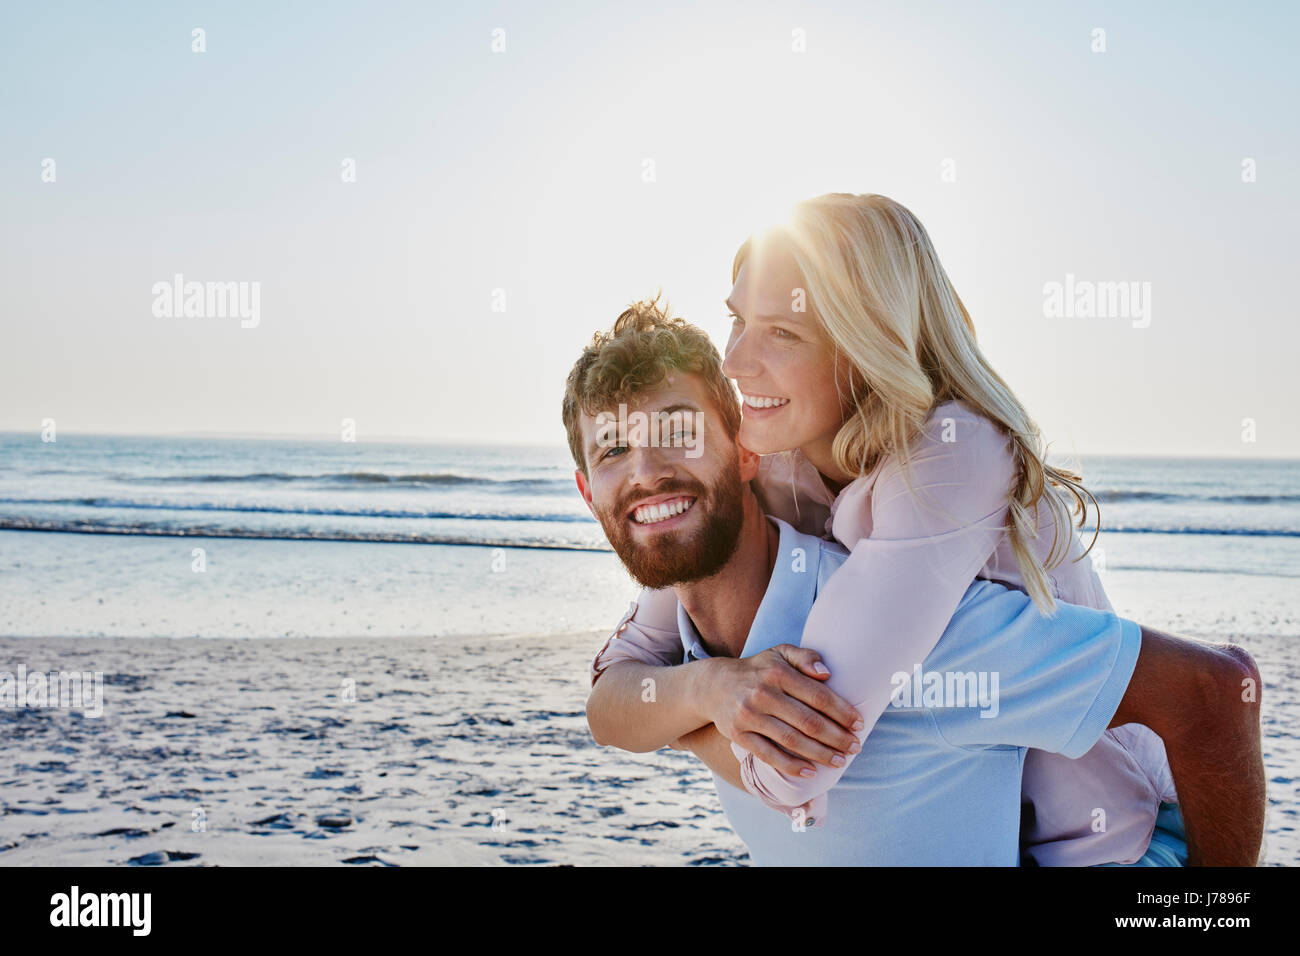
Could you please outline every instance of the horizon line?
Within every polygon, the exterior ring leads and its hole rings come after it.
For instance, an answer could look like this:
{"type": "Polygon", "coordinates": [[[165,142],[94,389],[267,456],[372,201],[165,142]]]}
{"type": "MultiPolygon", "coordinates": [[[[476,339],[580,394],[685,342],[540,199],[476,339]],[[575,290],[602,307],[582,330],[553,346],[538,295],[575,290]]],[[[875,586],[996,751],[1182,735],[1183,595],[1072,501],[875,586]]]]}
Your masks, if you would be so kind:
{"type": "MultiPolygon", "coordinates": [[[[186,439],[199,439],[324,442],[347,444],[386,443],[437,445],[463,445],[489,447],[529,447],[568,451],[567,446],[559,441],[494,440],[403,435],[377,435],[351,442],[341,442],[336,434],[328,433],[243,432],[222,430],[155,432],[79,431],[64,430],[63,434],[78,437],[186,439]]],[[[1151,453],[1106,451],[1075,451],[1068,455],[1048,452],[1048,460],[1069,461],[1075,456],[1145,459],[1197,459],[1217,461],[1241,460],[1291,462],[1300,461],[1300,455],[1275,455],[1192,452],[1151,453]]],[[[0,435],[29,435],[39,438],[40,429],[18,429],[0,428],[0,435]]]]}

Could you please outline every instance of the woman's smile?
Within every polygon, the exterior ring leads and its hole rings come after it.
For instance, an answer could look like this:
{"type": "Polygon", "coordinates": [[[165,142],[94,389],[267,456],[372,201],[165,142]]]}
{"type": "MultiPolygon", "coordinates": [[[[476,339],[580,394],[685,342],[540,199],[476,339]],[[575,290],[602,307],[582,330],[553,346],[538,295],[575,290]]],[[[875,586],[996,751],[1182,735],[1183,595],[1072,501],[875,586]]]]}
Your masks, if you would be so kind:
{"type": "Polygon", "coordinates": [[[790,404],[790,398],[747,394],[742,391],[742,418],[752,420],[767,419],[777,415],[790,404]]]}

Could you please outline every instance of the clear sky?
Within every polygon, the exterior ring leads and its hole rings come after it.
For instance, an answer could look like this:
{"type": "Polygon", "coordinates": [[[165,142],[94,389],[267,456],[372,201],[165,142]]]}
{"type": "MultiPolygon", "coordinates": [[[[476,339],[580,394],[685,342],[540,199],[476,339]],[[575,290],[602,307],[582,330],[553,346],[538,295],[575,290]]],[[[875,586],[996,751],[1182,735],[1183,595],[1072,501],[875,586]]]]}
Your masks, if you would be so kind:
{"type": "Polygon", "coordinates": [[[884,193],[912,208],[926,225],[992,359],[1060,452],[1300,456],[1296,379],[1300,342],[1292,280],[1300,230],[1297,4],[866,2],[838,3],[76,3],[5,4],[0,31],[0,429],[33,430],[52,417],[61,431],[338,434],[341,418],[355,418],[358,436],[560,443],[563,379],[582,345],[633,300],[662,289],[676,310],[724,343],[731,257],[748,231],[793,200],[831,191],[884,193]],[[257,327],[233,317],[156,317],[153,285],[181,273],[187,281],[261,283],[257,327]],[[1045,283],[1075,281],[1150,283],[1150,320],[1044,316],[1045,283]],[[1243,418],[1255,421],[1255,443],[1241,442],[1243,418]],[[203,28],[206,52],[192,51],[194,28],[203,28]],[[1243,160],[1254,160],[1255,182],[1243,182],[1243,160]]]}

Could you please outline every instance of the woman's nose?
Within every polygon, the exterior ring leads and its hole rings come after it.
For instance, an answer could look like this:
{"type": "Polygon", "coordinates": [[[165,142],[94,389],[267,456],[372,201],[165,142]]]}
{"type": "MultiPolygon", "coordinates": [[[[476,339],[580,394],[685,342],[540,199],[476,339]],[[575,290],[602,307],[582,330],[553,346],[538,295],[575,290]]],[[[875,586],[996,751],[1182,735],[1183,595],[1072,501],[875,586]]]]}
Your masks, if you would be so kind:
{"type": "Polygon", "coordinates": [[[722,365],[722,372],[728,377],[734,379],[753,377],[756,371],[756,363],[750,343],[750,336],[743,331],[737,335],[733,335],[729,341],[722,365]]]}

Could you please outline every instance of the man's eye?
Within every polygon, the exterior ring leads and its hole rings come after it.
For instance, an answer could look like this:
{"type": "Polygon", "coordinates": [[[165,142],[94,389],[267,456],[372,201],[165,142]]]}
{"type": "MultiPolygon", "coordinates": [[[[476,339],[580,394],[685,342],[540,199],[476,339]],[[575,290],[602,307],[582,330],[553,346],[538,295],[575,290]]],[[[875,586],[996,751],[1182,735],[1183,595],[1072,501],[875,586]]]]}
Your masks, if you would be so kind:
{"type": "Polygon", "coordinates": [[[600,457],[602,461],[612,456],[617,452],[626,450],[626,445],[616,445],[611,447],[600,457]]]}

